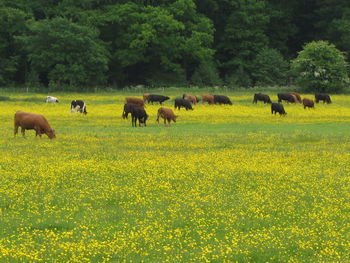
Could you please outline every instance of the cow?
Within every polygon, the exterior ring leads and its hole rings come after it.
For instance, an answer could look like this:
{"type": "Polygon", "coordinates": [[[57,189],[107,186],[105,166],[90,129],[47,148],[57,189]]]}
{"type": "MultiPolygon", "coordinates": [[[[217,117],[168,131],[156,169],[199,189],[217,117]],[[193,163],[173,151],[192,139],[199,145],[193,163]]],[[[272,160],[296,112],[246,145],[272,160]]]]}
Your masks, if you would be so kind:
{"type": "Polygon", "coordinates": [[[295,103],[295,99],[296,99],[293,95],[286,93],[279,93],[277,94],[278,98],[278,101],[279,103],[283,101],[281,100],[284,100],[288,102],[295,103]]]}
{"type": "Polygon", "coordinates": [[[168,96],[158,95],[153,94],[149,94],[147,100],[153,104],[153,102],[159,102],[160,104],[161,106],[163,102],[170,99],[168,96]]]}
{"type": "Polygon", "coordinates": [[[162,107],[158,109],[157,120],[159,126],[159,119],[160,117],[164,119],[164,125],[166,125],[166,121],[168,121],[168,125],[170,126],[170,121],[176,122],[176,118],[179,117],[175,115],[171,109],[162,107]]]}
{"type": "Polygon", "coordinates": [[[213,95],[214,97],[214,103],[217,104],[225,104],[232,105],[232,103],[228,97],[223,95],[213,95]]]}
{"type": "Polygon", "coordinates": [[[150,94],[149,93],[145,93],[144,95],[143,93],[143,100],[144,102],[148,102],[148,99],[150,94]]]}
{"type": "Polygon", "coordinates": [[[295,96],[298,103],[302,103],[301,97],[300,94],[299,94],[295,92],[289,92],[287,93],[295,96]]]}
{"type": "Polygon", "coordinates": [[[72,114],[73,110],[75,112],[80,111],[78,112],[85,114],[86,116],[87,112],[86,109],[86,105],[84,101],[80,100],[73,100],[71,103],[71,107],[70,111],[72,114]]]}
{"type": "Polygon", "coordinates": [[[46,99],[46,103],[57,103],[60,101],[55,97],[51,96],[47,96],[46,99]]]}
{"type": "Polygon", "coordinates": [[[133,127],[136,127],[137,119],[139,122],[139,126],[141,126],[141,122],[145,127],[146,125],[146,120],[147,120],[149,116],[147,114],[144,108],[135,106],[131,108],[132,124],[133,127]]]}
{"type": "Polygon", "coordinates": [[[175,104],[174,105],[175,109],[178,108],[180,110],[181,107],[183,107],[187,110],[193,110],[191,103],[188,100],[180,98],[176,98],[175,100],[175,104]]]}
{"type": "Polygon", "coordinates": [[[314,108],[314,101],[310,99],[304,98],[302,101],[304,108],[305,109],[307,108],[305,107],[314,108]]]}
{"type": "Polygon", "coordinates": [[[144,108],[139,105],[130,103],[125,103],[124,106],[122,115],[123,119],[127,119],[128,118],[128,114],[131,113],[133,108],[135,107],[139,107],[144,108]]]}
{"type": "Polygon", "coordinates": [[[195,105],[196,104],[199,102],[199,98],[193,95],[189,94],[183,94],[183,97],[182,98],[191,102],[191,103],[195,105]]]}
{"type": "Polygon", "coordinates": [[[142,99],[131,97],[127,97],[125,98],[126,102],[126,103],[138,105],[142,107],[146,106],[145,105],[144,101],[142,99]]]}
{"type": "Polygon", "coordinates": [[[327,102],[325,103],[329,104],[333,102],[331,100],[329,94],[322,93],[318,93],[316,94],[315,95],[315,102],[318,103],[319,101],[323,101],[323,103],[327,102]]]}
{"type": "Polygon", "coordinates": [[[269,96],[265,94],[259,93],[255,94],[254,95],[253,103],[255,103],[256,105],[257,101],[263,101],[265,105],[267,103],[271,104],[272,103],[269,96]]]}
{"type": "Polygon", "coordinates": [[[37,136],[39,135],[40,139],[42,134],[46,134],[50,139],[56,138],[55,132],[50,126],[48,122],[44,116],[43,115],[26,112],[20,111],[16,111],[15,115],[14,116],[14,136],[16,136],[18,132],[18,128],[21,127],[21,131],[23,138],[25,135],[25,130],[35,130],[37,136]]]}
{"type": "Polygon", "coordinates": [[[271,114],[275,114],[278,113],[281,115],[279,116],[285,115],[287,114],[284,109],[283,104],[277,103],[271,103],[271,114]]]}
{"type": "Polygon", "coordinates": [[[214,96],[210,94],[203,94],[202,97],[202,103],[205,104],[203,103],[208,102],[208,104],[214,104],[214,96]]]}

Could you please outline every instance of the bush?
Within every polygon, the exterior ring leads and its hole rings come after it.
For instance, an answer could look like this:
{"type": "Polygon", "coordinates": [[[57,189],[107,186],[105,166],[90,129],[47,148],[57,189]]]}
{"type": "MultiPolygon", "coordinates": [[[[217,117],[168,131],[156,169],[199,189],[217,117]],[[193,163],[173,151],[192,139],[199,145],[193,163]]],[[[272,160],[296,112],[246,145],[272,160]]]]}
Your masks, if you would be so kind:
{"type": "Polygon", "coordinates": [[[297,75],[296,82],[298,84],[306,91],[311,92],[330,92],[334,93],[339,92],[348,84],[347,61],[346,63],[344,54],[333,45],[325,41],[315,41],[305,45],[304,50],[300,51],[297,58],[292,61],[292,68],[297,75]]]}
{"type": "Polygon", "coordinates": [[[217,70],[214,64],[212,63],[201,63],[196,69],[193,75],[192,74],[191,82],[192,84],[200,87],[207,86],[214,86],[221,85],[222,83],[217,70]]]}
{"type": "Polygon", "coordinates": [[[274,49],[264,48],[257,55],[253,63],[253,69],[251,74],[253,80],[254,86],[263,86],[284,85],[286,84],[287,76],[289,65],[287,61],[286,62],[280,52],[274,49]]]}

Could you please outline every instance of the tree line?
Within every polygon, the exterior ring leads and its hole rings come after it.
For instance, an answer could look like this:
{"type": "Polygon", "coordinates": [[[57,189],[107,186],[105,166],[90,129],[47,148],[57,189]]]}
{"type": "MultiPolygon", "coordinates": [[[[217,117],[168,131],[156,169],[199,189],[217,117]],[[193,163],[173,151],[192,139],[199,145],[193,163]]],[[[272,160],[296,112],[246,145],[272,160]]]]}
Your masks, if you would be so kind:
{"type": "Polygon", "coordinates": [[[68,86],[83,89],[87,87],[107,85],[119,87],[142,84],[151,87],[177,85],[187,85],[206,86],[223,85],[243,87],[284,85],[297,76],[291,62],[305,46],[309,42],[321,40],[327,41],[344,54],[347,62],[350,58],[350,1],[344,0],[151,0],[125,1],[121,0],[2,0],[0,4],[0,86],[30,85],[63,89],[68,86]]]}

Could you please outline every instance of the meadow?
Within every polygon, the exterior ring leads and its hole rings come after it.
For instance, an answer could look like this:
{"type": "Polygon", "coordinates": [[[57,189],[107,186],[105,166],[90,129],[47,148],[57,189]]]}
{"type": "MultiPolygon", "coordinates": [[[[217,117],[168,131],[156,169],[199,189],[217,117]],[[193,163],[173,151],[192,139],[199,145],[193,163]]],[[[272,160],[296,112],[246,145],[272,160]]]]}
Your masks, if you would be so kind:
{"type": "MultiPolygon", "coordinates": [[[[253,93],[229,93],[233,106],[195,105],[193,111],[176,111],[179,120],[169,127],[156,124],[156,112],[160,105],[147,105],[146,110],[150,116],[146,127],[131,127],[131,118],[125,121],[121,118],[124,99],[127,95],[141,97],[142,93],[91,93],[87,94],[67,93],[49,94],[60,98],[59,104],[47,104],[43,101],[47,94],[1,93],[0,108],[0,262],[350,262],[350,95],[334,95],[332,104],[316,104],[315,109],[303,109],[302,105],[285,104],[287,116],[283,117],[271,115],[270,106],[260,103],[252,105],[253,93]],[[35,138],[34,131],[26,131],[26,138],[13,136],[13,115],[17,109],[44,114],[56,132],[57,139],[35,138]],[[84,99],[87,105],[87,116],[69,113],[71,99],[84,99]]],[[[164,106],[173,108],[173,101],[167,101],[164,106]]],[[[172,99],[184,92],[168,94],[172,99]]],[[[311,94],[303,94],[302,97],[314,98],[311,94]]],[[[271,98],[276,102],[276,95],[270,93],[271,98]]]]}

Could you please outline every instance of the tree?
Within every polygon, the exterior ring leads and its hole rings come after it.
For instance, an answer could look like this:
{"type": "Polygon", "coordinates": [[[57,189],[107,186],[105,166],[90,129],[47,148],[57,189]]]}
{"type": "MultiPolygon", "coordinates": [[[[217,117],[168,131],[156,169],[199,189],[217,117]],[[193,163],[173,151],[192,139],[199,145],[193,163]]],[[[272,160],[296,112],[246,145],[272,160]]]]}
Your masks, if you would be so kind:
{"type": "Polygon", "coordinates": [[[20,72],[25,71],[24,66],[25,64],[22,52],[21,53],[20,45],[16,41],[16,36],[20,36],[25,33],[26,28],[25,24],[28,17],[25,13],[17,9],[12,8],[8,7],[0,7],[0,85],[4,85],[12,83],[17,79],[24,81],[24,76],[20,72]]]}
{"type": "Polygon", "coordinates": [[[347,69],[348,65],[342,52],[337,49],[334,45],[324,41],[315,41],[305,45],[302,51],[298,52],[298,57],[292,61],[292,68],[297,74],[296,82],[305,90],[311,92],[339,92],[349,83],[347,69]]]}
{"type": "Polygon", "coordinates": [[[104,45],[98,38],[98,33],[96,29],[90,27],[78,25],[64,18],[56,18],[49,20],[42,20],[29,25],[30,32],[28,36],[20,38],[28,54],[31,71],[38,73],[43,83],[54,82],[58,85],[63,84],[82,86],[89,85],[87,86],[102,84],[105,80],[104,74],[107,70],[108,58],[108,53],[104,45]]]}
{"type": "Polygon", "coordinates": [[[253,62],[252,70],[253,69],[251,74],[254,85],[262,86],[273,85],[282,85],[286,83],[287,76],[289,65],[287,61],[286,62],[280,52],[275,49],[265,48],[258,52],[257,56],[253,62]]]}

